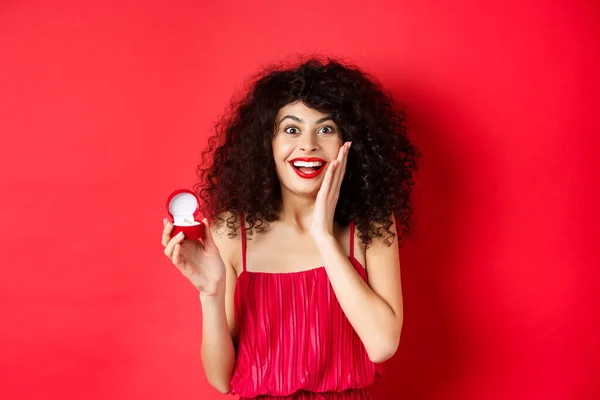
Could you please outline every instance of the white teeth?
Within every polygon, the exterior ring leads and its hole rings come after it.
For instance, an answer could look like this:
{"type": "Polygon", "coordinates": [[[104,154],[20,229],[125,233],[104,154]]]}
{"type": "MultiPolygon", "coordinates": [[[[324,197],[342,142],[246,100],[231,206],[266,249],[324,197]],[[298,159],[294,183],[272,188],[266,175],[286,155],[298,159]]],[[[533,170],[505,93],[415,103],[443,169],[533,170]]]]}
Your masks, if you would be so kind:
{"type": "Polygon", "coordinates": [[[319,161],[315,162],[314,162],[294,161],[293,164],[295,167],[319,167],[324,163],[319,161]]]}

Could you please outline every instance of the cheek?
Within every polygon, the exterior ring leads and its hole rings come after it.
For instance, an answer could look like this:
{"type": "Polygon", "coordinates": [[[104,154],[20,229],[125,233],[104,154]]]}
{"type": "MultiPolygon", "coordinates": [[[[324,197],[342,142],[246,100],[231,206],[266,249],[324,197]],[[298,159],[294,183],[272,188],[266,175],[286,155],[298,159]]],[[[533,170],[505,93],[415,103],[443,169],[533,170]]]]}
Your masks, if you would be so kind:
{"type": "Polygon", "coordinates": [[[333,141],[330,143],[328,143],[326,152],[329,157],[329,159],[333,160],[333,159],[337,158],[338,153],[340,148],[343,144],[341,137],[340,139],[333,141]]]}
{"type": "Polygon", "coordinates": [[[293,144],[282,141],[275,141],[272,146],[273,152],[273,156],[276,163],[282,162],[293,152],[294,148],[293,144]]]}

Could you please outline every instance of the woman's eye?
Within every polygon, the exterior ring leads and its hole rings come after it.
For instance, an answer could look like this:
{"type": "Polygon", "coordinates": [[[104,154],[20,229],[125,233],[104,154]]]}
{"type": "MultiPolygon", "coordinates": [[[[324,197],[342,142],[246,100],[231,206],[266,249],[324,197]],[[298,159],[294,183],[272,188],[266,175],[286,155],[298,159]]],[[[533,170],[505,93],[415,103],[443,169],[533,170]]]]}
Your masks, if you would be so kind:
{"type": "Polygon", "coordinates": [[[326,130],[322,133],[333,133],[334,131],[333,127],[329,126],[324,126],[323,129],[326,130]]]}
{"type": "MultiPolygon", "coordinates": [[[[297,127],[291,126],[284,129],[285,132],[291,134],[295,134],[299,133],[299,129],[297,127]]],[[[325,126],[321,128],[321,132],[326,134],[333,133],[335,132],[334,128],[330,126],[325,126]]]]}

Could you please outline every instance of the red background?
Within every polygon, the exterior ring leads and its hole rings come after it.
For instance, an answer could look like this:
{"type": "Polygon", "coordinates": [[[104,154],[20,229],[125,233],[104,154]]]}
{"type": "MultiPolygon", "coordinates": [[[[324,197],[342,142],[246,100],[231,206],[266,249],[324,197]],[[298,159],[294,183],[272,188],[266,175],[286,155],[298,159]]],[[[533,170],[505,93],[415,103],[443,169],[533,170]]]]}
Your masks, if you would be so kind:
{"type": "Polygon", "coordinates": [[[195,291],[165,258],[159,240],[166,197],[176,188],[192,186],[201,149],[228,100],[261,65],[308,52],[345,57],[371,73],[407,107],[409,129],[424,155],[414,198],[417,231],[401,251],[405,316],[400,348],[374,392],[377,399],[600,399],[598,286],[597,225],[597,161],[600,27],[600,7],[596,1],[413,1],[352,2],[220,1],[205,5],[198,2],[98,2],[87,7],[76,2],[3,2],[0,6],[0,207],[2,259],[0,273],[0,397],[6,399],[168,399],[224,399],[206,383],[200,360],[201,308],[195,291]]]}

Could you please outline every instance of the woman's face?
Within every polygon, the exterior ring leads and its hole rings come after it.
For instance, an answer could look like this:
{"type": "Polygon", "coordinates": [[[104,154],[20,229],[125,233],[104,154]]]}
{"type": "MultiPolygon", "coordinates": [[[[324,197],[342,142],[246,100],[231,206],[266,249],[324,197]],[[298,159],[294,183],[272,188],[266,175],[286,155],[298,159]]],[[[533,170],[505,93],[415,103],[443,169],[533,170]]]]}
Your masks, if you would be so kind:
{"type": "Polygon", "coordinates": [[[273,153],[277,174],[283,190],[287,190],[297,194],[316,196],[323,180],[327,163],[334,161],[343,142],[340,130],[329,114],[324,114],[314,109],[307,107],[301,100],[288,104],[280,109],[276,117],[276,130],[272,145],[273,153]]]}

